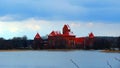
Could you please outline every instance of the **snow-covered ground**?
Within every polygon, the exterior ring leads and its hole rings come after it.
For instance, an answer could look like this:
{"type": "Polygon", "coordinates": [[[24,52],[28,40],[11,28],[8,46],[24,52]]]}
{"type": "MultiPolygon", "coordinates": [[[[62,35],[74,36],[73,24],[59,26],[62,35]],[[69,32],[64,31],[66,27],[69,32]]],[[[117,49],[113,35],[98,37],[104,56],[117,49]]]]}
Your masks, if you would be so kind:
{"type": "Polygon", "coordinates": [[[120,57],[120,53],[106,53],[98,51],[93,50],[93,51],[76,50],[74,51],[64,51],[66,52],[62,51],[26,51],[10,52],[0,52],[0,68],[110,68],[110,65],[113,68],[120,68],[120,60],[119,62],[120,57]]]}

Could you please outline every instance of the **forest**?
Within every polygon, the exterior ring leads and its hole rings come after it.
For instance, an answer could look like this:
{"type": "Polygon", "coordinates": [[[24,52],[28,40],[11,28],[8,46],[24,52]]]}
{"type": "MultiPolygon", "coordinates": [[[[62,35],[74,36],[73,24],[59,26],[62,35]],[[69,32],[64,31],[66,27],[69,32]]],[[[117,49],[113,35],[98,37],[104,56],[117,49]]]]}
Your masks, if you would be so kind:
{"type": "MultiPolygon", "coordinates": [[[[31,40],[27,39],[27,36],[22,36],[24,37],[15,37],[11,39],[5,40],[7,39],[1,38],[0,39],[0,48],[1,50],[6,49],[35,49],[31,47],[34,45],[34,40],[31,40]]],[[[120,37],[107,37],[99,36],[94,38],[94,42],[92,46],[89,48],[86,49],[96,49],[94,50],[99,49],[104,49],[115,50],[117,50],[115,49],[120,50],[120,37]]],[[[47,44],[47,39],[44,38],[43,41],[45,41],[47,44]]],[[[44,48],[41,49],[48,49],[44,47],[44,45],[40,45],[44,48]]],[[[81,48],[77,48],[75,49],[79,49],[81,48]]],[[[66,49],[65,47],[64,49],[66,49]]]]}

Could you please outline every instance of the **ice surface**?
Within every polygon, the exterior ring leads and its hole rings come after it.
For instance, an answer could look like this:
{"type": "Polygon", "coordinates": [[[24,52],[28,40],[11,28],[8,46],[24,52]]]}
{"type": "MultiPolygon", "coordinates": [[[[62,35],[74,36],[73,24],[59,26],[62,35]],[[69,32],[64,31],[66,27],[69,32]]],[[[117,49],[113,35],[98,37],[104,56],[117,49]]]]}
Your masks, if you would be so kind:
{"type": "Polygon", "coordinates": [[[108,64],[107,65],[107,60],[109,63],[112,67],[113,68],[120,68],[120,62],[115,59],[115,57],[120,59],[120,53],[106,53],[94,50],[90,51],[80,50],[77,50],[73,51],[26,51],[10,52],[0,52],[0,68],[78,68],[71,62],[71,58],[79,67],[80,68],[110,68],[108,64]]]}

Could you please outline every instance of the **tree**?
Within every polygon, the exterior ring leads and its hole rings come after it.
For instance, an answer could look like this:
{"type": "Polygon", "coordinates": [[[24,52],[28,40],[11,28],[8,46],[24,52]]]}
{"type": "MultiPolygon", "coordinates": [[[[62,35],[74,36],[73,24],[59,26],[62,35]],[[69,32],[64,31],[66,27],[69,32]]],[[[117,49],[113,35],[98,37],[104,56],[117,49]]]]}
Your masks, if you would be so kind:
{"type": "Polygon", "coordinates": [[[120,37],[118,37],[117,42],[117,46],[119,49],[120,51],[120,37]]]}
{"type": "Polygon", "coordinates": [[[28,47],[27,44],[27,36],[23,36],[22,39],[23,46],[24,48],[28,47]]]}
{"type": "Polygon", "coordinates": [[[6,48],[5,45],[5,39],[4,38],[0,38],[0,49],[5,49],[6,48]]]}
{"type": "Polygon", "coordinates": [[[94,49],[110,49],[111,45],[111,42],[108,40],[104,38],[98,38],[96,39],[95,40],[93,46],[94,49]]]}

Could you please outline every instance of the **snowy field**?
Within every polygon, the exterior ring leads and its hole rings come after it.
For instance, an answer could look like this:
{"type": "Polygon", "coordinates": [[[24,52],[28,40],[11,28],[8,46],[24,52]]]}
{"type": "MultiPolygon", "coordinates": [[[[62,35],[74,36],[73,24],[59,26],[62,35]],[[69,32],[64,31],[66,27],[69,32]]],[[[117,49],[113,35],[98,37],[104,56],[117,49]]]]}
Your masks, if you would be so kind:
{"type": "Polygon", "coordinates": [[[80,50],[76,50],[74,51],[25,51],[9,52],[0,52],[0,68],[120,68],[120,53],[106,53],[98,51],[88,51],[80,50]]]}

